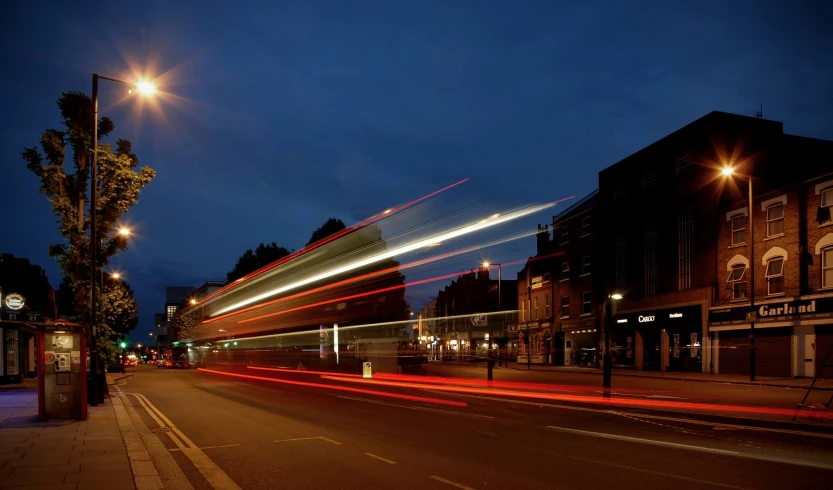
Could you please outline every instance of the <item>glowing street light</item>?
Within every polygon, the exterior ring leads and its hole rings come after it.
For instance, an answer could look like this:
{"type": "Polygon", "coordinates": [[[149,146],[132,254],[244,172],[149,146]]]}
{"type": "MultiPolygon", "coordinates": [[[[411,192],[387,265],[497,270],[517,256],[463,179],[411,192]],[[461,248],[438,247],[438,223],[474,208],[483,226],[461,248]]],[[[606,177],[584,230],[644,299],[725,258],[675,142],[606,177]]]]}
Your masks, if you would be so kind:
{"type": "Polygon", "coordinates": [[[126,238],[130,236],[131,235],[131,231],[129,228],[125,227],[121,227],[118,232],[119,235],[126,238]]]}
{"type": "Polygon", "coordinates": [[[727,177],[732,175],[734,172],[734,168],[730,166],[724,166],[721,172],[722,175],[727,177]]]}
{"type": "Polygon", "coordinates": [[[113,272],[111,275],[111,277],[115,279],[119,279],[120,277],[120,273],[116,272],[113,272]]]}
{"type": "MultiPolygon", "coordinates": [[[[151,96],[155,91],[154,85],[145,79],[134,83],[93,73],[92,78],[92,128],[90,170],[90,226],[90,278],[96,277],[98,239],[97,218],[97,202],[98,184],[97,175],[98,127],[99,120],[98,115],[98,87],[100,79],[135,87],[140,94],[146,96],[151,96]]],[[[97,287],[92,287],[90,293],[90,318],[87,335],[89,336],[91,373],[93,378],[93,383],[91,389],[92,405],[96,406],[103,401],[103,395],[98,388],[100,375],[99,366],[99,356],[97,348],[97,328],[96,311],[97,287]]]]}
{"type": "Polygon", "coordinates": [[[196,305],[198,301],[194,298],[192,298],[191,300],[190,298],[190,302],[192,305],[196,305]]]}

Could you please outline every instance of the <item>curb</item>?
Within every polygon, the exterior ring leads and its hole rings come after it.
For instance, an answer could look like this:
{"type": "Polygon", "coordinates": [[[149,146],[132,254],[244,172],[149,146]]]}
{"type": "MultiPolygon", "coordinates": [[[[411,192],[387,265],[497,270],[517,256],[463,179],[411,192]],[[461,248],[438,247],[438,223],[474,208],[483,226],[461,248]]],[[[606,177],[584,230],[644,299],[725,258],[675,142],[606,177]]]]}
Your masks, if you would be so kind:
{"type": "Polygon", "coordinates": [[[110,374],[112,375],[106,377],[108,386],[109,385],[113,385],[117,380],[130,377],[134,375],[133,373],[127,374],[122,374],[124,375],[119,374],[117,378],[115,374],[107,373],[105,374],[110,374]]]}

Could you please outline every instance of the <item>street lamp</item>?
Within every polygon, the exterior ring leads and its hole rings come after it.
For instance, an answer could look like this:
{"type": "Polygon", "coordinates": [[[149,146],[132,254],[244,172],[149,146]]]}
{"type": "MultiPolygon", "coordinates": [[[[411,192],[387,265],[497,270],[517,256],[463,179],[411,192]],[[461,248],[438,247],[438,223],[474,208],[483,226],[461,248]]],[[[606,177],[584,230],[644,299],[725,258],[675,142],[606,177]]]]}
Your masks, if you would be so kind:
{"type": "MultiPolygon", "coordinates": [[[[501,292],[502,276],[502,264],[498,263],[497,264],[493,264],[488,261],[483,261],[482,266],[488,270],[492,265],[497,266],[498,270],[498,314],[500,321],[501,336],[503,335],[504,323],[503,315],[501,314],[502,310],[501,292]]],[[[491,331],[489,335],[490,337],[489,342],[492,343],[492,336],[491,331]]]]}
{"type": "Polygon", "coordinates": [[[615,313],[616,302],[620,301],[623,297],[622,293],[614,292],[607,297],[604,303],[604,339],[603,344],[604,348],[603,361],[603,398],[610,399],[612,371],[612,359],[610,353],[610,333],[613,323],[613,317],[615,313]]]}
{"type": "Polygon", "coordinates": [[[90,346],[90,363],[92,371],[93,385],[90,390],[92,405],[96,406],[103,401],[103,390],[99,389],[100,380],[98,351],[96,343],[97,337],[96,306],[97,289],[94,285],[94,279],[96,277],[97,227],[97,178],[96,174],[97,166],[98,134],[98,89],[99,79],[125,84],[136,88],[139,93],[146,96],[152,95],[156,90],[151,82],[145,80],[132,83],[122,80],[93,73],[92,80],[92,136],[90,170],[91,187],[90,196],[90,273],[91,309],[89,330],[90,346]]]}
{"type": "MultiPolygon", "coordinates": [[[[751,286],[750,291],[750,303],[752,310],[748,315],[750,323],[750,331],[749,335],[750,345],[750,354],[749,363],[750,381],[755,381],[756,377],[756,360],[755,337],[755,267],[754,242],[753,197],[753,180],[751,174],[746,177],[748,184],[748,215],[747,219],[749,229],[750,265],[749,269],[751,286]]],[[[729,178],[735,174],[734,167],[726,164],[720,172],[724,177],[729,178]]]]}

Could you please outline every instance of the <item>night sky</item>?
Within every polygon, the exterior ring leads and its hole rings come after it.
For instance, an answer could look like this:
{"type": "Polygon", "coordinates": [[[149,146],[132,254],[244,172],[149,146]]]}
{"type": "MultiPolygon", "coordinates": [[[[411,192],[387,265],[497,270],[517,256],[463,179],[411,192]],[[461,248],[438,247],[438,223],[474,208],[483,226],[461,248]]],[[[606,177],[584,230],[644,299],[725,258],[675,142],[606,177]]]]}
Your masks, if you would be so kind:
{"type": "MultiPolygon", "coordinates": [[[[454,192],[467,198],[509,205],[539,203],[594,190],[598,171],[714,109],[753,116],[762,103],[765,118],[783,121],[788,133],[833,140],[833,2],[696,1],[683,8],[664,2],[587,2],[385,1],[233,2],[144,0],[140,2],[66,2],[4,1],[0,10],[2,113],[0,137],[0,207],[3,211],[0,251],[26,257],[45,268],[54,287],[61,281],[58,267],[46,256],[48,243],[61,241],[49,205],[20,155],[24,147],[35,145],[46,128],[59,128],[60,117],[55,102],[63,90],[90,91],[91,72],[126,77],[145,72],[168,94],[159,101],[159,111],[126,100],[121,86],[101,86],[101,113],[114,119],[116,136],[132,140],[141,162],[159,172],[126,220],[139,234],[114,264],[136,291],[141,322],[133,338],[144,339],[153,328],[153,314],[163,310],[165,285],[198,286],[207,280],[222,280],[242,251],[268,240],[291,249],[303,247],[313,229],[332,216],[351,223],[466,177],[472,179],[454,192]]],[[[512,252],[520,259],[533,253],[534,238],[512,252]]],[[[525,221],[526,228],[551,221],[546,213],[525,221]]]]}

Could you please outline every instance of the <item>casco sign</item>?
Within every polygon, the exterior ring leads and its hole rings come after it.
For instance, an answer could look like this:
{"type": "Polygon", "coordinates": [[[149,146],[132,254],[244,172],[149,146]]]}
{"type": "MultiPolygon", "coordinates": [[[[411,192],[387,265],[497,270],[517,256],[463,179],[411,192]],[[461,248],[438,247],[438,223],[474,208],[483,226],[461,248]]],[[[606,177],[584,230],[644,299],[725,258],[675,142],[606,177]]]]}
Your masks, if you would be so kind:
{"type": "Polygon", "coordinates": [[[6,307],[12,310],[19,310],[23,308],[25,304],[25,301],[22,295],[15,293],[11,293],[5,297],[5,302],[6,307]]]}
{"type": "Polygon", "coordinates": [[[651,322],[655,321],[656,318],[657,317],[653,315],[647,316],[640,315],[637,320],[641,323],[651,322]]]}

